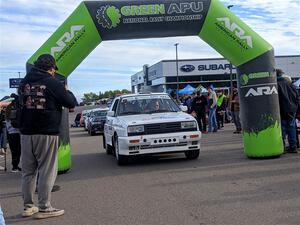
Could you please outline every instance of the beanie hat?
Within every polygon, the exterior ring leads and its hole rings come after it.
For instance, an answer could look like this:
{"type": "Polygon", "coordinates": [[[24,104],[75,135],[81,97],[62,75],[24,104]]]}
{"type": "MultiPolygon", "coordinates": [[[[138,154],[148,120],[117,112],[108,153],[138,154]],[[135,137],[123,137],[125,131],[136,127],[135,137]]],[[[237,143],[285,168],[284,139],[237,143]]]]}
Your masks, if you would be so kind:
{"type": "Polygon", "coordinates": [[[52,68],[55,68],[53,69],[58,70],[57,65],[56,67],[56,62],[53,56],[49,54],[42,54],[42,56],[41,54],[35,62],[34,61],[34,66],[35,66],[40,69],[48,71],[46,70],[48,70],[52,68]]]}

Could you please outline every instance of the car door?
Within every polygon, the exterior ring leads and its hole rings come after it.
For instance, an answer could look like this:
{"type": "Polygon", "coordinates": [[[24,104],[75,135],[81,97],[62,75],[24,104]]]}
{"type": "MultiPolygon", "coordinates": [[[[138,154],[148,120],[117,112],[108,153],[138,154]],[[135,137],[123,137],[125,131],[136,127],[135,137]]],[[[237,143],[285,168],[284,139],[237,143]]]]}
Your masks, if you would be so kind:
{"type": "Polygon", "coordinates": [[[111,106],[111,107],[108,112],[104,129],[105,135],[106,140],[107,144],[112,145],[112,138],[114,134],[114,129],[113,125],[115,120],[116,120],[116,112],[118,106],[119,101],[119,97],[118,99],[115,99],[115,100],[111,106]],[[108,113],[112,111],[114,111],[115,113],[115,115],[113,116],[112,116],[108,113]]]}

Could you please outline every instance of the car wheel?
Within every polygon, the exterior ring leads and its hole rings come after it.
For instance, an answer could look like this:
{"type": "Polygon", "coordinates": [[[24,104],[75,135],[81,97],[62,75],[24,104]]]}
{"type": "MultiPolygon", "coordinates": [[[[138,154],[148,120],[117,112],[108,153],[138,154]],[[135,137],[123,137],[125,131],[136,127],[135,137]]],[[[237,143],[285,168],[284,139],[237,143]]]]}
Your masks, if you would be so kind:
{"type": "Polygon", "coordinates": [[[119,150],[118,137],[116,136],[115,135],[114,140],[115,154],[118,166],[119,165],[123,165],[127,164],[128,160],[128,156],[121,155],[119,154],[119,150]]]}
{"type": "Polygon", "coordinates": [[[190,151],[185,151],[185,155],[187,159],[197,159],[199,157],[200,151],[201,150],[188,150],[190,151]]]}

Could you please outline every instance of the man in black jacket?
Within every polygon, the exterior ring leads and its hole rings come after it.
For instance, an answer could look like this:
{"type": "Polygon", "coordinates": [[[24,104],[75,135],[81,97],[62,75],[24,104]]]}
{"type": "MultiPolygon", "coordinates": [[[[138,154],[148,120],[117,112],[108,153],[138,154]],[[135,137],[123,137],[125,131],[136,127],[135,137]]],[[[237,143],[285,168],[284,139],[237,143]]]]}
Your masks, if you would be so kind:
{"type": "Polygon", "coordinates": [[[285,144],[285,141],[286,135],[288,136],[289,148],[285,150],[285,152],[292,153],[297,153],[296,129],[296,121],[295,123],[296,114],[298,106],[298,93],[296,89],[291,82],[290,82],[282,76],[284,74],[282,70],[280,69],[276,69],[278,88],[279,103],[280,109],[281,123],[283,143],[285,144]]]}
{"type": "Polygon", "coordinates": [[[72,93],[66,90],[62,83],[55,79],[55,73],[57,69],[55,60],[50,54],[43,54],[35,61],[34,66],[26,75],[21,84],[19,89],[22,106],[20,126],[21,136],[21,143],[22,183],[22,191],[24,203],[23,217],[27,217],[35,214],[35,218],[39,219],[63,215],[65,210],[56,209],[52,207],[50,202],[51,196],[51,190],[54,184],[57,174],[57,159],[59,127],[61,122],[62,112],[62,107],[70,108],[74,108],[76,104],[76,99],[72,93]],[[35,190],[37,173],[39,174],[38,178],[38,209],[33,202],[33,197],[35,190]]]}
{"type": "Polygon", "coordinates": [[[200,131],[201,131],[204,133],[208,132],[207,131],[206,120],[206,109],[208,102],[207,103],[207,99],[203,94],[202,96],[201,91],[198,91],[192,102],[191,111],[196,113],[196,117],[200,131]]]}

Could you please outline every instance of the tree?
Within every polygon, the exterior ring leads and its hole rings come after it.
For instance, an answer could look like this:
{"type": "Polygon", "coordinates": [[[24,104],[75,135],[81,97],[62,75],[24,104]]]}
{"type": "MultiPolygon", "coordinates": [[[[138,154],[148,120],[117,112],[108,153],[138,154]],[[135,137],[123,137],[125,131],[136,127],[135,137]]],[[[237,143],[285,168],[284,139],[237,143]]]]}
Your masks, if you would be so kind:
{"type": "Polygon", "coordinates": [[[131,93],[130,91],[126,89],[121,89],[123,90],[111,90],[103,92],[100,91],[98,96],[97,94],[92,92],[89,93],[85,93],[83,98],[82,99],[83,102],[86,103],[92,102],[105,98],[113,98],[117,95],[123,94],[127,94],[131,93]]]}
{"type": "Polygon", "coordinates": [[[88,93],[85,93],[83,98],[81,99],[85,102],[93,102],[99,100],[99,96],[96,94],[92,92],[88,93]]]}

